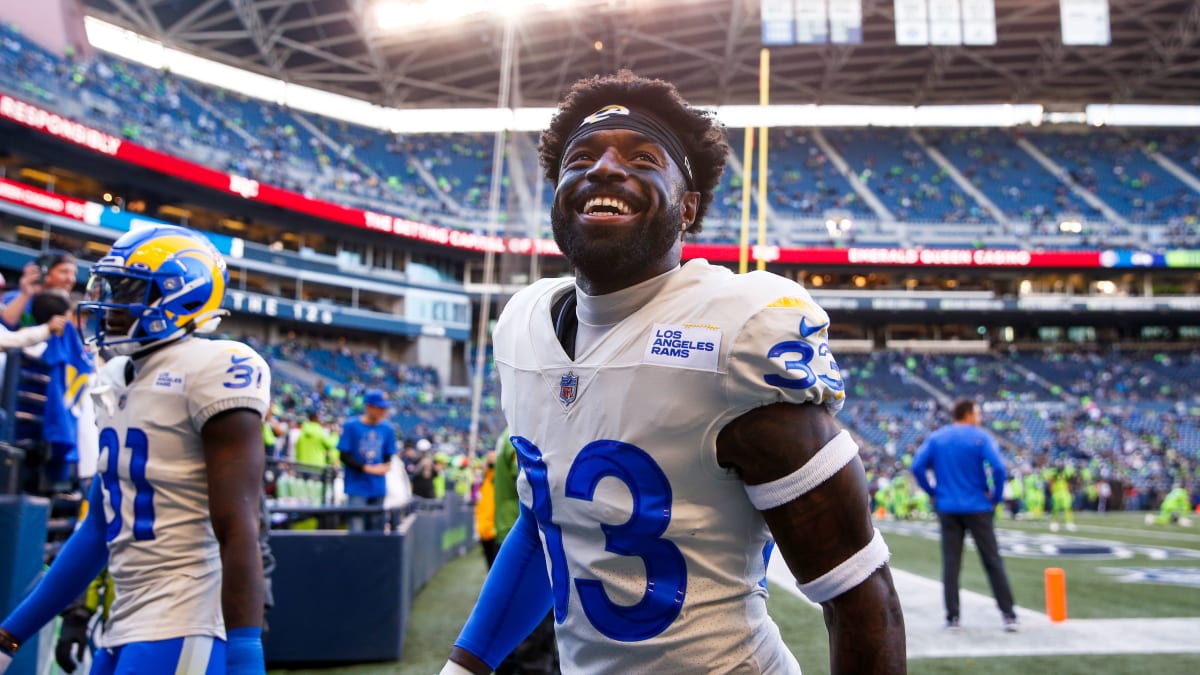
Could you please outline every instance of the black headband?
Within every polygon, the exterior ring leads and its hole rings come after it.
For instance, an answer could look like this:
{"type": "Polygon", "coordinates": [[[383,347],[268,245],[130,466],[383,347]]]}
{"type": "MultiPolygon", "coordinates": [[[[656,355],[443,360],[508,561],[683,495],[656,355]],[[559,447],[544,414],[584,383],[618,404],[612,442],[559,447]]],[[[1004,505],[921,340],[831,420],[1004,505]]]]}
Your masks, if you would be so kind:
{"type": "Polygon", "coordinates": [[[622,105],[608,105],[585,117],[578,127],[570,134],[563,145],[563,159],[571,144],[583,135],[602,129],[626,129],[638,132],[662,147],[680,169],[685,179],[688,191],[695,191],[692,168],[683,145],[678,136],[672,129],[651,114],[638,110],[634,110],[622,105]]]}

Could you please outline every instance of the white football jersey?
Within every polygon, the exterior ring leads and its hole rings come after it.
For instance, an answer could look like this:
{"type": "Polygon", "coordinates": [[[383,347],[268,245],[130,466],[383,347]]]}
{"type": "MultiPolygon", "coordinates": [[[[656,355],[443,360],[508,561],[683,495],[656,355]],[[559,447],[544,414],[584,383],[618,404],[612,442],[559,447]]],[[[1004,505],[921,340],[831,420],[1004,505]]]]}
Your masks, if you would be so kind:
{"type": "Polygon", "coordinates": [[[223,411],[245,407],[264,415],[269,405],[270,373],[267,364],[253,349],[237,341],[188,338],[156,351],[139,364],[134,379],[126,387],[123,373],[128,357],[114,358],[105,367],[94,390],[100,443],[99,476],[102,481],[110,567],[116,593],[101,644],[106,647],[185,636],[225,636],[221,599],[221,564],[219,547],[210,521],[206,464],[200,430],[209,419],[223,411]]]}
{"type": "Polygon", "coordinates": [[[558,645],[564,673],[799,673],[799,667],[766,612],[765,563],[772,540],[761,514],[751,505],[739,477],[717,465],[716,437],[727,423],[753,408],[777,402],[818,403],[836,413],[843,404],[845,387],[828,345],[828,317],[800,285],[766,272],[740,275],[696,259],[673,274],[655,297],[570,361],[554,335],[550,306],[573,286],[570,279],[543,280],[515,295],[503,312],[495,331],[495,357],[501,377],[502,401],[522,467],[517,487],[523,504],[536,514],[554,597],[558,645]]]}

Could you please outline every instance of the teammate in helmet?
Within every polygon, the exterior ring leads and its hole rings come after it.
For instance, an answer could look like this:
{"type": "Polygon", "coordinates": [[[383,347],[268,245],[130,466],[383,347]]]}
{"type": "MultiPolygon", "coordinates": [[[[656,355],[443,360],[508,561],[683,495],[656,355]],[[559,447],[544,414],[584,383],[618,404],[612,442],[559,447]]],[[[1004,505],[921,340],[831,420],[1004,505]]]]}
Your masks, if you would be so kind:
{"type": "Polygon", "coordinates": [[[33,593],[0,626],[0,674],[16,649],[84,590],[106,563],[114,581],[115,598],[92,672],[264,673],[262,646],[263,571],[258,542],[258,508],[264,457],[261,424],[269,404],[270,374],[265,361],[247,345],[235,341],[194,339],[194,334],[215,328],[228,279],[223,258],[204,237],[183,227],[161,226],[126,233],[93,268],[88,295],[79,310],[91,342],[112,356],[94,386],[100,442],[99,474],[91,487],[89,512],[33,593]]]}

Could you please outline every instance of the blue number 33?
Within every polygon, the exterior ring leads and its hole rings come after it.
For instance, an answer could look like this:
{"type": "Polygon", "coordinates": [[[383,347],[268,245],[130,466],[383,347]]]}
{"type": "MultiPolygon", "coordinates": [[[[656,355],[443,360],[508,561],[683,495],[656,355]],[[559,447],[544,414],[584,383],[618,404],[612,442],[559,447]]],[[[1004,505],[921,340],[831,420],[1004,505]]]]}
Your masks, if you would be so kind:
{"type": "MultiPolygon", "coordinates": [[[[642,641],[659,635],[679,616],[686,594],[687,572],[685,559],[676,545],[662,536],[670,524],[672,495],[668,478],[647,452],[630,444],[612,440],[597,440],[586,445],[574,460],[565,480],[565,497],[590,502],[601,479],[611,477],[621,481],[630,491],[633,507],[629,520],[622,524],[601,524],[606,550],[617,555],[641,557],[646,571],[646,585],[642,598],[632,606],[612,602],[600,580],[576,578],[574,584],[585,616],[599,632],[612,639],[625,642],[642,641]]],[[[570,581],[561,528],[554,520],[547,468],[540,450],[526,438],[512,435],[512,442],[533,493],[533,510],[544,538],[550,562],[555,618],[559,625],[565,621],[569,607],[570,581]]]]}

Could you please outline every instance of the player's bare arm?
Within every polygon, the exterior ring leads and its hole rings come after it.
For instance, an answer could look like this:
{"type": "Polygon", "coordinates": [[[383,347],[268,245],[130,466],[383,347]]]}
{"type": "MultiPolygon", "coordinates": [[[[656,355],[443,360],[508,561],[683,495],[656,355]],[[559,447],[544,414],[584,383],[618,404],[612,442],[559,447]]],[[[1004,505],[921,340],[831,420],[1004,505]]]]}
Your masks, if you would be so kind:
{"type": "Polygon", "coordinates": [[[258,541],[259,501],[265,457],[261,434],[262,419],[257,412],[247,409],[236,409],[217,414],[204,425],[202,432],[207,468],[210,511],[214,532],[220,546],[223,569],[222,604],[226,628],[261,627],[263,620],[263,585],[262,562],[258,541]]]}
{"type": "MultiPolygon", "coordinates": [[[[786,503],[762,513],[792,574],[803,584],[819,578],[871,543],[874,532],[869,509],[867,483],[861,462],[855,457],[826,481],[786,503]]],[[[718,437],[718,458],[723,466],[734,468],[748,485],[761,485],[788,475],[807,463],[842,430],[824,407],[813,404],[798,405],[782,403],[766,406],[747,412],[726,426],[718,437]]],[[[886,564],[857,586],[821,604],[829,633],[832,673],[906,673],[904,617],[886,564]]]]}

